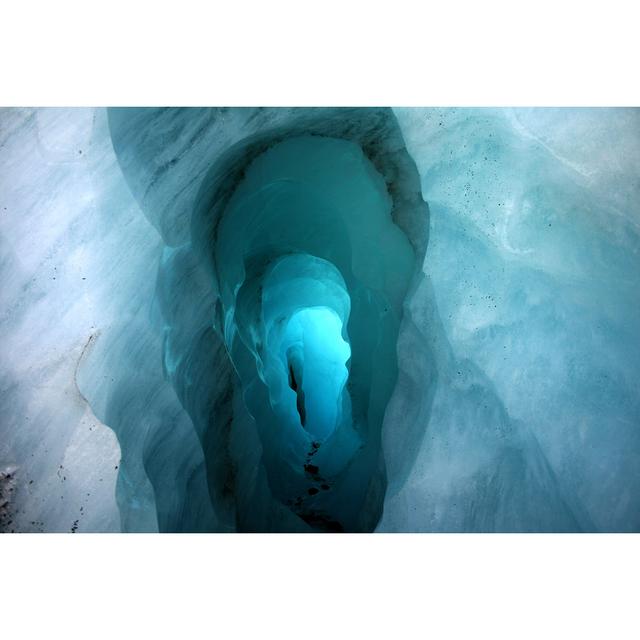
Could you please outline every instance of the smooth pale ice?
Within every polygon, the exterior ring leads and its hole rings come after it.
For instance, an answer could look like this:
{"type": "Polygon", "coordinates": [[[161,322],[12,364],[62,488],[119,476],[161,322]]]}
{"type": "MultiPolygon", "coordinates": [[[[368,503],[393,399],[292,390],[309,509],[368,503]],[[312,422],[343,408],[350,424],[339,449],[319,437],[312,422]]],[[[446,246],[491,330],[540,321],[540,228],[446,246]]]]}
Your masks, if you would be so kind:
{"type": "MultiPolygon", "coordinates": [[[[640,177],[640,111],[623,109],[397,109],[394,113],[419,174],[422,196],[429,206],[429,230],[423,278],[405,301],[409,322],[401,324],[397,347],[399,378],[386,410],[381,436],[388,484],[378,531],[428,531],[563,530],[632,531],[640,530],[640,177]],[[398,437],[397,425],[410,423],[411,437],[398,437]]],[[[192,412],[208,410],[191,397],[223,374],[224,351],[203,352],[179,319],[188,314],[204,328],[215,321],[191,253],[183,250],[190,231],[184,213],[192,207],[207,161],[252,131],[286,126],[294,110],[246,110],[151,113],[159,130],[172,130],[159,157],[150,147],[148,163],[166,177],[140,195],[126,182],[114,152],[105,110],[98,109],[0,111],[0,315],[1,365],[0,470],[3,474],[0,528],[10,531],[233,530],[219,499],[208,491],[204,460],[219,444],[206,442],[192,412]],[[175,386],[184,368],[201,376],[175,386]],[[181,289],[181,273],[197,274],[181,289]],[[122,457],[114,432],[127,443],[122,457]]],[[[247,425],[239,428],[231,447],[238,457],[256,456],[247,425]]],[[[236,481],[243,487],[256,486],[248,471],[236,481]]]]}
{"type": "Polygon", "coordinates": [[[424,270],[430,275],[441,325],[456,362],[441,374],[424,446],[403,490],[387,500],[381,530],[412,530],[476,528],[631,531],[640,529],[640,251],[640,111],[619,109],[443,110],[408,110],[396,111],[410,152],[416,161],[431,214],[431,230],[424,270]],[[568,517],[548,513],[550,498],[531,503],[519,522],[507,502],[520,483],[530,483],[530,474],[516,461],[538,449],[568,517]],[[520,451],[500,450],[484,434],[500,429],[518,429],[527,442],[520,451]],[[490,492],[487,513],[477,513],[477,504],[490,492]],[[486,459],[486,473],[479,469],[486,459]]]}

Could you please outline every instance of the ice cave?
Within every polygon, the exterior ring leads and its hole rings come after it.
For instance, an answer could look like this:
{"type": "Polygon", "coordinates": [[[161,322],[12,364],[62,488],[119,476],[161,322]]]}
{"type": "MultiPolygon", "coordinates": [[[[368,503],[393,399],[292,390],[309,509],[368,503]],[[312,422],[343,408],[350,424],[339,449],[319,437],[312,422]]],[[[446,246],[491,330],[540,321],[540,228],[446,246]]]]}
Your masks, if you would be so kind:
{"type": "Polygon", "coordinates": [[[0,532],[569,532],[640,531],[640,109],[448,108],[174,108],[0,109],[0,249],[1,291],[0,532]]]}

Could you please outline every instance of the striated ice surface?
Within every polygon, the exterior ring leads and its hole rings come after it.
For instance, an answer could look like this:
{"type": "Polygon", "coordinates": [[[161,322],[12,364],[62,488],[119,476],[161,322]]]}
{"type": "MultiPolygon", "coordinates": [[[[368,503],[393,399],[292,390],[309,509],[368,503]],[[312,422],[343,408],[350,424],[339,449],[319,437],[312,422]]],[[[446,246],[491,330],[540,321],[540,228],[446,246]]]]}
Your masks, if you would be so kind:
{"type": "Polygon", "coordinates": [[[0,531],[636,531],[640,529],[640,172],[640,111],[630,109],[409,109],[8,109],[0,112],[0,338],[3,346],[0,365],[0,531]]]}
{"type": "Polygon", "coordinates": [[[77,366],[86,348],[122,310],[110,289],[115,282],[104,277],[117,255],[143,278],[150,248],[139,229],[149,226],[139,219],[135,202],[130,196],[114,159],[104,112],[91,109],[52,109],[30,110],[5,109],[0,112],[0,374],[0,473],[4,473],[0,525],[2,531],[112,531],[121,528],[114,491],[120,455],[114,433],[99,421],[76,385],[77,366]],[[119,235],[123,228],[129,228],[129,237],[119,235]]]}
{"type": "MultiPolygon", "coordinates": [[[[387,500],[380,530],[556,530],[637,531],[640,527],[640,341],[637,334],[640,327],[640,111],[616,109],[446,110],[399,110],[397,114],[409,150],[420,171],[423,196],[430,206],[431,234],[424,268],[432,283],[436,314],[429,317],[440,326],[438,385],[423,447],[405,487],[387,500]]],[[[416,296],[411,304],[424,305],[424,297],[416,296]]]]}

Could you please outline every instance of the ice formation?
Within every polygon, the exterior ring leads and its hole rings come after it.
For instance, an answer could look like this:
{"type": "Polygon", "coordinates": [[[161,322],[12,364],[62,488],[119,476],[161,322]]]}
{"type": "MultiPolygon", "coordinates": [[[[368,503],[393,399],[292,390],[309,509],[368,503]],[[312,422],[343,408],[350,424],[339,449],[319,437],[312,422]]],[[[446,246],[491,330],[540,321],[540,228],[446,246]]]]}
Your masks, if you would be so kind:
{"type": "Polygon", "coordinates": [[[246,531],[632,531],[640,530],[640,241],[640,114],[625,109],[235,109],[4,110],[0,115],[2,422],[0,426],[0,526],[3,530],[246,531]]]}

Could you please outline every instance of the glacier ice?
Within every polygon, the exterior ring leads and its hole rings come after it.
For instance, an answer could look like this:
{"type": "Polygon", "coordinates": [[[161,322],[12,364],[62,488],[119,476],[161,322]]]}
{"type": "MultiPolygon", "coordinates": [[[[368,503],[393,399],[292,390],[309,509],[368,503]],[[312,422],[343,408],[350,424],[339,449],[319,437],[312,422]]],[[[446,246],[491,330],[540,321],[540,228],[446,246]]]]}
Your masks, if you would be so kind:
{"type": "Polygon", "coordinates": [[[234,109],[11,109],[0,111],[0,205],[2,384],[0,520],[1,530],[260,531],[634,531],[640,530],[640,307],[639,292],[640,114],[635,109],[234,109]]]}

